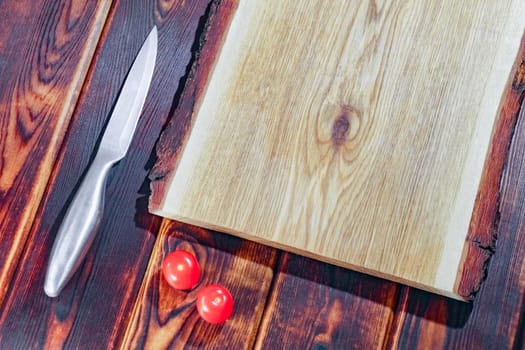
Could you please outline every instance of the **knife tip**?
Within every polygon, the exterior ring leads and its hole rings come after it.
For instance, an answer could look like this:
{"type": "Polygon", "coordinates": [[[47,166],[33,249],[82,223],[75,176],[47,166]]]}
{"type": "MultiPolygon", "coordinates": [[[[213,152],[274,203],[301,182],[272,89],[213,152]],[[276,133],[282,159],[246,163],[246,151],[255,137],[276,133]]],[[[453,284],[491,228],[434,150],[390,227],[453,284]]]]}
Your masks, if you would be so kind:
{"type": "Polygon", "coordinates": [[[57,276],[56,274],[52,274],[54,270],[51,269],[51,271],[48,269],[45,279],[44,284],[44,291],[47,296],[52,298],[57,297],[60,293],[63,287],[64,283],[64,276],[57,276]]]}
{"type": "Polygon", "coordinates": [[[47,284],[45,284],[44,287],[44,291],[47,296],[52,298],[56,297],[60,294],[60,290],[56,288],[54,287],[56,286],[51,286],[47,284]]]}

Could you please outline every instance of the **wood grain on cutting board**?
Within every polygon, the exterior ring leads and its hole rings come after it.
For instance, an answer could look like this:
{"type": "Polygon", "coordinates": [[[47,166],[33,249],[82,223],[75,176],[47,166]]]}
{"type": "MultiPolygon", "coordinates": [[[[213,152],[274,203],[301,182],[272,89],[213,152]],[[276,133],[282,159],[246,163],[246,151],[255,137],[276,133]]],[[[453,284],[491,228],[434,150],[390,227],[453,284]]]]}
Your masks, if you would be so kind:
{"type": "MultiPolygon", "coordinates": [[[[491,135],[502,95],[518,50],[525,23],[525,12],[518,1],[479,2],[429,1],[354,2],[310,0],[284,3],[240,1],[214,65],[192,111],[193,124],[181,150],[166,156],[159,152],[160,163],[172,162],[172,172],[156,179],[149,209],[160,215],[235,234],[323,260],[457,298],[468,298],[471,292],[457,292],[470,251],[464,247],[471,223],[478,230],[476,194],[483,192],[485,155],[491,150],[491,135]]],[[[472,283],[478,287],[483,261],[472,283]]]]}

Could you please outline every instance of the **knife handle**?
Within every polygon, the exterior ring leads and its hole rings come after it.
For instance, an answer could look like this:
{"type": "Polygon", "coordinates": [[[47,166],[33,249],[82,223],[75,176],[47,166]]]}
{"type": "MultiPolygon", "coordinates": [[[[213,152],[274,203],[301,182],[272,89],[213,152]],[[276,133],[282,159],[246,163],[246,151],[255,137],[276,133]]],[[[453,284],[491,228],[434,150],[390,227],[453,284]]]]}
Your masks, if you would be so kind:
{"type": "Polygon", "coordinates": [[[52,249],[44,286],[45,293],[51,297],[57,296],[77,269],[90,248],[95,236],[97,226],[100,222],[103,212],[105,188],[107,175],[115,160],[105,156],[104,152],[98,152],[83,180],[70,205],[60,227],[52,249]]]}

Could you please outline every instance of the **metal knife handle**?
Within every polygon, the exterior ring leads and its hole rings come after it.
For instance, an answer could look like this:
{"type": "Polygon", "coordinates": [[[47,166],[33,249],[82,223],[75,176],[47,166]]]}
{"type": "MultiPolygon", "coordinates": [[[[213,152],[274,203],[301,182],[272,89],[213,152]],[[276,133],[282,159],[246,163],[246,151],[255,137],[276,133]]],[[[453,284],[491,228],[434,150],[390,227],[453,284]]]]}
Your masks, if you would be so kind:
{"type": "Polygon", "coordinates": [[[45,293],[51,297],[57,296],[77,269],[88,251],[95,237],[97,225],[99,224],[103,212],[105,188],[107,175],[115,160],[105,155],[102,149],[96,156],[71,203],[60,227],[52,249],[44,286],[45,293]]]}

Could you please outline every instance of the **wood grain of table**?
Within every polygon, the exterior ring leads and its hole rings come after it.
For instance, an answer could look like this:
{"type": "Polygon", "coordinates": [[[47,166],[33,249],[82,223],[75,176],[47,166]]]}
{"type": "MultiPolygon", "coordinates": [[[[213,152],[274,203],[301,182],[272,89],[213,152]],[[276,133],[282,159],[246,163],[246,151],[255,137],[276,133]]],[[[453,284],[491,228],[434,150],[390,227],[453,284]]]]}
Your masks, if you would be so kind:
{"type": "Polygon", "coordinates": [[[231,1],[49,1],[2,1],[0,7],[0,248],[0,349],[67,348],[216,348],[245,349],[301,348],[330,349],[408,348],[505,349],[524,347],[525,244],[525,127],[522,107],[525,88],[525,54],[518,57],[507,96],[501,107],[514,131],[501,183],[496,247],[486,279],[473,303],[459,302],[229,236],[153,216],[146,211],[149,191],[148,173],[155,159],[155,146],[162,130],[170,120],[185,128],[190,127],[183,114],[177,113],[186,79],[203,54],[199,52],[209,19],[233,10],[231,1]],[[43,281],[50,250],[64,211],[87,168],[126,73],[151,26],[159,26],[159,57],[151,89],[128,156],[113,168],[108,184],[104,217],[95,242],[80,270],[59,297],[51,300],[43,293],[43,281]],[[225,325],[209,325],[199,319],[192,303],[196,292],[176,292],[167,288],[158,271],[163,255],[178,246],[194,251],[203,265],[203,283],[220,282],[232,290],[237,301],[234,315],[225,325]]]}

